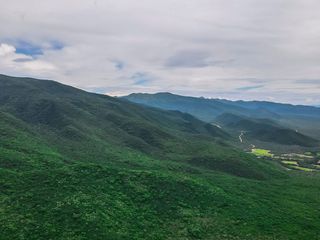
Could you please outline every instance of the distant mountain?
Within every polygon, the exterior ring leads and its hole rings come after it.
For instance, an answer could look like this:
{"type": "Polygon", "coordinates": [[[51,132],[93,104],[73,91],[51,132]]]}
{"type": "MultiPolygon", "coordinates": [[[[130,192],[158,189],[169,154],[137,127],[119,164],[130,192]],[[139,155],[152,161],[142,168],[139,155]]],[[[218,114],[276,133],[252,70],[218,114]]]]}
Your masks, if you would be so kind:
{"type": "Polygon", "coordinates": [[[225,129],[235,130],[239,132],[243,132],[246,139],[256,139],[261,141],[270,142],[287,145],[297,145],[307,147],[312,147],[320,145],[318,141],[310,137],[304,135],[294,130],[286,128],[271,120],[267,119],[257,119],[245,117],[228,113],[224,113],[216,118],[215,122],[216,122],[225,129]]]}
{"type": "Polygon", "coordinates": [[[164,109],[177,110],[189,113],[204,121],[211,122],[219,115],[223,113],[228,113],[239,114],[251,117],[276,119],[284,117],[311,117],[320,119],[320,109],[310,106],[305,106],[285,104],[261,101],[233,101],[221,99],[209,99],[176,95],[169,93],[158,93],[154,94],[134,93],[122,98],[124,98],[134,102],[164,109]]]}
{"type": "Polygon", "coordinates": [[[251,118],[264,119],[269,119],[279,123],[286,128],[293,129],[316,138],[320,141],[320,108],[309,106],[305,106],[285,104],[261,101],[233,101],[221,99],[211,99],[191,97],[176,95],[169,93],[146,94],[140,93],[136,93],[123,97],[123,98],[136,103],[163,109],[176,110],[188,113],[206,122],[214,122],[215,118],[222,114],[227,113],[244,116],[251,118]]]}
{"type": "Polygon", "coordinates": [[[211,122],[219,115],[225,112],[241,113],[245,110],[241,107],[231,105],[222,101],[202,98],[189,97],[176,95],[170,93],[142,94],[137,93],[135,94],[131,94],[127,96],[122,97],[128,100],[133,102],[146,105],[163,109],[172,110],[176,110],[187,113],[191,114],[204,121],[211,122]]]}

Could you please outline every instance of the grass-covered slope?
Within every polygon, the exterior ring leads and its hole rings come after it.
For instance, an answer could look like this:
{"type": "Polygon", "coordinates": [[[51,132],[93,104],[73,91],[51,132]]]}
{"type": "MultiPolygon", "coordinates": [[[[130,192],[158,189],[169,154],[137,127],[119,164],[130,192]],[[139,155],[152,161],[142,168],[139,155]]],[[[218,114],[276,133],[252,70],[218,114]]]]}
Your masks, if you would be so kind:
{"type": "Polygon", "coordinates": [[[0,239],[278,239],[317,239],[320,233],[319,208],[320,179],[317,174],[288,173],[279,166],[232,149],[223,142],[227,135],[188,115],[145,108],[104,96],[87,93],[52,82],[1,77],[0,97],[1,101],[0,126],[0,239]]]}

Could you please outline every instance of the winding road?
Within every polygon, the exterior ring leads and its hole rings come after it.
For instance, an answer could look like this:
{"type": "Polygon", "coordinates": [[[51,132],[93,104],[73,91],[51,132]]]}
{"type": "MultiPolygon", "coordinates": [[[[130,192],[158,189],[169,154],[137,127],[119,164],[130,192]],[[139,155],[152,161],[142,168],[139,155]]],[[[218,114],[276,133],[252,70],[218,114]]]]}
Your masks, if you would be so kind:
{"type": "Polygon", "coordinates": [[[242,130],[239,136],[239,139],[242,144],[243,141],[242,137],[243,137],[245,132],[243,131],[242,130]]]}

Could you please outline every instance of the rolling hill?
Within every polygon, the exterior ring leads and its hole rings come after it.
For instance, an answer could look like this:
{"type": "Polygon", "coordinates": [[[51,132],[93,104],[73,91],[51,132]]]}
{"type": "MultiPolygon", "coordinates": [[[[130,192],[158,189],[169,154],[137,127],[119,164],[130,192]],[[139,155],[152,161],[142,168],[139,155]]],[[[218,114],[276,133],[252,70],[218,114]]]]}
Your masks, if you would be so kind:
{"type": "Polygon", "coordinates": [[[52,81],[10,77],[0,75],[0,239],[280,239],[315,239],[320,235],[319,206],[320,178],[317,173],[289,172],[276,163],[257,158],[234,148],[228,144],[230,135],[224,131],[185,113],[155,109],[108,96],[90,93],[52,81]]]}

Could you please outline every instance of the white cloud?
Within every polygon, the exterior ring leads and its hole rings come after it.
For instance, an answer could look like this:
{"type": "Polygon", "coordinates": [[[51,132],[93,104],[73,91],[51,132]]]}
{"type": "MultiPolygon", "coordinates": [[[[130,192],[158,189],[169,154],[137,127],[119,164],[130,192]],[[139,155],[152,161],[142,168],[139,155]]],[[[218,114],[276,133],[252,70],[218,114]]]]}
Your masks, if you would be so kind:
{"type": "Polygon", "coordinates": [[[0,46],[0,71],[3,73],[13,74],[17,75],[24,74],[28,76],[41,76],[45,77],[48,72],[55,71],[56,69],[54,65],[48,62],[42,60],[34,59],[30,56],[23,54],[16,53],[16,48],[9,44],[2,43],[0,46]]]}
{"type": "Polygon", "coordinates": [[[0,44],[0,55],[1,57],[5,57],[9,55],[10,57],[10,55],[15,53],[16,50],[15,47],[7,44],[0,44]]]}
{"type": "Polygon", "coordinates": [[[106,89],[108,93],[118,93],[168,91],[199,96],[253,99],[273,99],[277,101],[300,103],[320,103],[319,94],[319,82],[311,81],[320,77],[320,18],[318,11],[320,4],[319,0],[241,0],[161,0],[120,0],[116,1],[88,0],[41,0],[8,1],[0,0],[0,42],[8,43],[0,48],[0,72],[5,73],[55,79],[85,89],[106,89]],[[18,40],[31,42],[43,48],[43,54],[34,58],[27,55],[22,56],[12,50],[18,40]],[[147,73],[153,81],[141,81],[144,85],[137,85],[137,80],[131,77],[140,72],[147,73]],[[63,49],[53,49],[47,44],[56,40],[64,44],[63,49]],[[263,87],[245,91],[240,90],[263,84],[263,87]],[[115,62],[123,62],[125,67],[120,69],[115,66],[115,62]],[[30,61],[18,60],[27,58],[32,58],[30,61]],[[3,57],[4,52],[9,52],[3,57]]]}

